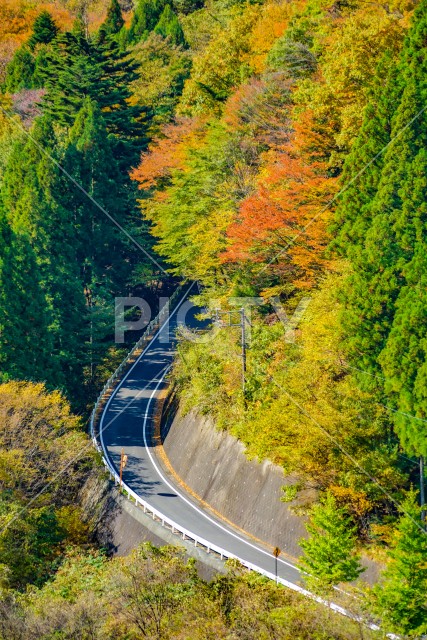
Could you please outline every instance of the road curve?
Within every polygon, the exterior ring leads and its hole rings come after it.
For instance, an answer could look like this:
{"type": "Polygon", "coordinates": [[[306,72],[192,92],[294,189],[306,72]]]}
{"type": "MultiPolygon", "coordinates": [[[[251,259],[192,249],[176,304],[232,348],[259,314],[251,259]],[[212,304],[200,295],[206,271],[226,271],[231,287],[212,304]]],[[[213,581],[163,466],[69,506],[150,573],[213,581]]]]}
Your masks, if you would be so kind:
{"type": "MultiPolygon", "coordinates": [[[[123,481],[140,497],[171,520],[204,539],[262,570],[271,573],[275,573],[275,559],[268,549],[246,537],[236,529],[205,510],[170,477],[160,466],[152,441],[154,422],[153,418],[157,397],[167,386],[166,376],[174,357],[176,346],[176,327],[186,322],[187,326],[197,326],[197,321],[194,317],[195,310],[187,300],[191,286],[182,297],[166,322],[161,327],[115,389],[104,408],[99,424],[99,436],[105,456],[118,472],[120,464],[120,455],[122,448],[129,459],[123,473],[123,481]]],[[[279,557],[278,562],[278,576],[294,585],[301,584],[301,574],[293,564],[279,557]]]]}

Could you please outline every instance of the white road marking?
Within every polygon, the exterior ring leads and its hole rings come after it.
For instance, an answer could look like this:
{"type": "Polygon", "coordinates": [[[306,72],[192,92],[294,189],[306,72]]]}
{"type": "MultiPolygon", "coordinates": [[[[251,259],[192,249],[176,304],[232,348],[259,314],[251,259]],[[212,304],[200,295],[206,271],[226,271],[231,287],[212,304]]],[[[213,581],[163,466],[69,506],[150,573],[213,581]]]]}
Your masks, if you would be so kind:
{"type": "MultiPolygon", "coordinates": [[[[203,517],[215,526],[244,544],[269,557],[274,558],[273,554],[251,543],[213,519],[206,513],[191,502],[183,495],[164,477],[156,463],[147,444],[146,433],[146,427],[149,414],[149,409],[153,399],[160,385],[163,381],[171,365],[169,365],[158,382],[149,399],[144,417],[143,432],[144,445],[147,453],[156,471],[165,484],[177,494],[182,500],[203,517]]],[[[106,448],[102,437],[104,416],[108,409],[110,404],[130,374],[148,350],[154,341],[164,329],[169,321],[178,310],[194,285],[194,282],[186,292],[177,305],[172,313],[168,317],[155,334],[146,347],[112,393],[103,411],[100,422],[100,435],[101,445],[105,455],[111,462],[111,459],[106,448]]],[[[278,557],[278,562],[295,570],[300,571],[296,566],[278,557]]]]}

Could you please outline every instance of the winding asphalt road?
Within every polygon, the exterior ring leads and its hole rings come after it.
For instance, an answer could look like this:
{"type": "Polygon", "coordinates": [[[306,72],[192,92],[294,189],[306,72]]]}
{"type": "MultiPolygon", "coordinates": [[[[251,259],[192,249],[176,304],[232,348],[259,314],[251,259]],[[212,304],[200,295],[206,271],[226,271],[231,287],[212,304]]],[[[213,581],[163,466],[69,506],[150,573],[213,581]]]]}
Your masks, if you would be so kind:
{"type": "MultiPolygon", "coordinates": [[[[122,447],[128,456],[128,461],[123,474],[123,481],[151,506],[195,534],[265,571],[275,573],[275,559],[268,549],[248,538],[225,522],[207,512],[168,475],[159,464],[152,441],[154,424],[153,417],[157,397],[167,386],[167,372],[173,360],[176,347],[176,327],[186,322],[187,326],[197,327],[198,323],[194,316],[197,311],[187,300],[188,288],[168,320],[159,330],[112,394],[102,414],[99,428],[101,443],[105,454],[116,469],[120,467],[120,454],[122,447]]],[[[294,584],[301,584],[301,574],[295,566],[279,557],[278,562],[278,576],[294,584]]]]}

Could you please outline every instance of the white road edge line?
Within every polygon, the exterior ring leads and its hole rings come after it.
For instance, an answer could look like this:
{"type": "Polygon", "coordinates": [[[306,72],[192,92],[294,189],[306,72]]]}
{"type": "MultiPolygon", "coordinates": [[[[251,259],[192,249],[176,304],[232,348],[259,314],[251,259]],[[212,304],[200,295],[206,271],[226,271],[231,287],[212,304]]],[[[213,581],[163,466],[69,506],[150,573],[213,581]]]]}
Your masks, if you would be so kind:
{"type": "MultiPolygon", "coordinates": [[[[167,373],[170,368],[170,365],[163,374],[152,394],[149,399],[147,406],[146,413],[144,417],[143,430],[144,445],[150,459],[157,472],[164,482],[186,503],[206,519],[217,527],[241,542],[269,557],[274,557],[273,555],[260,547],[256,546],[214,520],[185,497],[164,477],[154,460],[147,444],[146,435],[146,426],[148,418],[148,412],[154,396],[167,373]]],[[[194,281],[187,290],[172,312],[160,327],[132,366],[126,373],[111,395],[101,415],[99,432],[102,448],[107,459],[112,463],[103,439],[103,427],[104,417],[113,399],[132,371],[137,365],[155,340],[164,329],[169,321],[178,310],[187,297],[194,285],[194,281]]],[[[294,565],[278,557],[278,561],[282,564],[298,571],[300,570],[294,565]]]]}
{"type": "MultiPolygon", "coordinates": [[[[146,429],[150,405],[160,385],[163,381],[170,367],[168,367],[168,370],[164,372],[163,376],[158,382],[148,401],[147,408],[144,418],[143,429],[144,446],[152,463],[158,474],[165,484],[177,494],[182,500],[210,522],[228,534],[252,548],[260,552],[269,557],[274,557],[274,555],[251,543],[213,519],[195,505],[176,489],[167,479],[162,473],[160,469],[156,463],[148,445],[146,435],[146,429]]],[[[281,563],[298,571],[300,570],[294,565],[279,558],[278,559],[281,563]]]]}

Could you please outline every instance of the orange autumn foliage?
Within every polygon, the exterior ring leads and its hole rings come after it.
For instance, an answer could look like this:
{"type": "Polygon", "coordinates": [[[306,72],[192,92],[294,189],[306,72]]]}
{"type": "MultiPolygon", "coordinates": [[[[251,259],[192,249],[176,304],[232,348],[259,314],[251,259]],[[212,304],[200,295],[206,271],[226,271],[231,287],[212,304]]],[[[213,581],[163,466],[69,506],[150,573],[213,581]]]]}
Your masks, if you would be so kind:
{"type": "Polygon", "coordinates": [[[67,29],[71,28],[74,18],[70,11],[57,6],[57,4],[48,2],[42,3],[32,3],[16,0],[2,0],[0,7],[0,40],[11,39],[17,45],[21,44],[29,38],[32,32],[32,26],[36,17],[44,10],[47,10],[61,29],[67,29]]]}
{"type": "Polygon", "coordinates": [[[49,11],[58,26],[63,29],[67,29],[71,27],[74,18],[68,10],[50,2],[29,2],[25,0],[1,0],[0,5],[0,82],[4,79],[7,64],[12,58],[17,48],[27,41],[31,35],[34,21],[37,16],[43,9],[49,11]]]}
{"type": "Polygon", "coordinates": [[[316,115],[312,109],[306,108],[297,114],[293,113],[292,123],[295,133],[293,146],[297,153],[303,157],[312,159],[310,160],[329,162],[330,158],[339,151],[335,138],[339,132],[339,123],[336,111],[331,104],[329,109],[325,108],[323,112],[318,108],[316,115]]]}
{"type": "Polygon", "coordinates": [[[260,175],[257,190],[241,203],[237,219],[228,229],[229,247],[222,257],[223,262],[251,261],[266,264],[269,269],[279,274],[298,288],[304,288],[312,286],[320,272],[329,263],[324,254],[328,241],[327,227],[328,217],[328,204],[332,198],[336,183],[333,179],[326,177],[324,163],[304,161],[289,144],[281,148],[267,152],[264,171],[260,175]]]}
{"type": "Polygon", "coordinates": [[[250,58],[250,63],[255,72],[260,74],[264,69],[267,56],[272,46],[276,39],[283,35],[289,23],[290,19],[295,12],[297,7],[303,4],[285,2],[281,4],[274,2],[269,2],[262,7],[260,16],[253,28],[250,39],[250,47],[251,51],[250,58]]]}
{"type": "Polygon", "coordinates": [[[140,165],[131,172],[131,178],[139,183],[138,188],[142,190],[147,190],[156,187],[161,187],[171,175],[174,170],[183,168],[188,147],[202,135],[205,127],[205,121],[200,118],[187,118],[183,117],[178,119],[176,123],[165,125],[162,130],[162,137],[155,138],[149,147],[148,151],[142,154],[140,165]]]}

